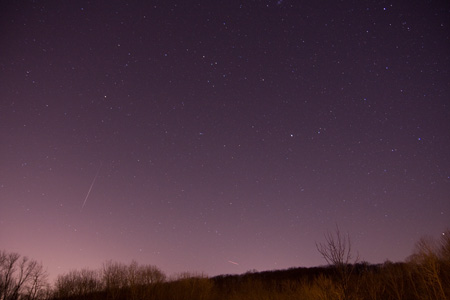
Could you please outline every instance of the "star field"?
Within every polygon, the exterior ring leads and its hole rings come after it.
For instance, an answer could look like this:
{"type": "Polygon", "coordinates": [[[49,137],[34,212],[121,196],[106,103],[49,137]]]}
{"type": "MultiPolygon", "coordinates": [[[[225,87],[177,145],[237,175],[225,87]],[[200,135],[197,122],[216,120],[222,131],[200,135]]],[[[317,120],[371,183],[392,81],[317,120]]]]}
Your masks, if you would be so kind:
{"type": "Polygon", "coordinates": [[[362,259],[374,263],[404,260],[412,251],[415,242],[423,235],[438,235],[450,225],[450,187],[449,34],[450,6],[443,1],[381,2],[342,1],[330,4],[287,1],[150,1],[143,3],[130,1],[22,2],[3,3],[0,15],[0,104],[0,246],[34,258],[48,267],[51,278],[75,268],[97,268],[107,259],[156,265],[169,274],[185,271],[199,271],[212,275],[325,264],[314,246],[336,224],[349,234],[362,259]]]}

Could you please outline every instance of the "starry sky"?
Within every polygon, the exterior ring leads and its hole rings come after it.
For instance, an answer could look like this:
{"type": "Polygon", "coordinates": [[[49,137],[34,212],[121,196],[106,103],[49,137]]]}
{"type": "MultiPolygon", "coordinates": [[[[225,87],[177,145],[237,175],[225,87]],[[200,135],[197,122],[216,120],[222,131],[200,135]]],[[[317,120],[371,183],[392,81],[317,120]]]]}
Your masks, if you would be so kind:
{"type": "Polygon", "coordinates": [[[169,275],[185,271],[214,275],[321,265],[325,264],[314,243],[324,241],[324,233],[338,225],[341,231],[349,234],[360,259],[373,263],[403,260],[412,253],[415,242],[424,235],[439,236],[450,224],[450,93],[449,89],[450,39],[450,4],[446,1],[201,1],[11,1],[1,2],[0,23],[0,249],[28,256],[43,263],[53,278],[72,269],[99,268],[105,260],[156,265],[169,275]]]}

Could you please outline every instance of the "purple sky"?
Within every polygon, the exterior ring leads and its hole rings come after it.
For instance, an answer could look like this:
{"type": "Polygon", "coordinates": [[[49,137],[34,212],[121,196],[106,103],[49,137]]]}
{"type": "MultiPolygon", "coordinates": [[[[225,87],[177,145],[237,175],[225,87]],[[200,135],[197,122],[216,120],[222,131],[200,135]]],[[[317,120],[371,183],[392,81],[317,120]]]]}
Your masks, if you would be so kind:
{"type": "Polygon", "coordinates": [[[325,264],[314,246],[336,225],[349,234],[362,260],[374,263],[403,260],[412,253],[414,243],[424,235],[437,236],[450,225],[450,98],[449,85],[450,43],[450,4],[446,1],[285,1],[198,1],[8,1],[0,8],[0,249],[24,254],[45,264],[52,278],[73,268],[98,268],[107,259],[128,263],[135,258],[139,263],[156,265],[169,275],[184,271],[199,271],[212,275],[325,264]]]}

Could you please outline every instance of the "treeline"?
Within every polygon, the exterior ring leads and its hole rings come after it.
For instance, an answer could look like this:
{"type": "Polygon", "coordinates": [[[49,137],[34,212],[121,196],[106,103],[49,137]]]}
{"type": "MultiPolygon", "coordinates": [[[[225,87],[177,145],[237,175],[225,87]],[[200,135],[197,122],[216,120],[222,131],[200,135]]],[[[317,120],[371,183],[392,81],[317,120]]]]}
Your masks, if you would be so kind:
{"type": "Polygon", "coordinates": [[[383,299],[388,300],[413,299],[450,299],[450,231],[445,232],[439,240],[429,239],[421,239],[416,245],[414,253],[404,262],[397,263],[387,262],[376,265],[362,262],[352,253],[350,240],[337,230],[335,234],[327,234],[325,243],[317,245],[317,249],[328,262],[328,266],[309,268],[294,268],[283,270],[259,272],[251,271],[241,275],[225,275],[210,277],[200,274],[183,273],[169,279],[158,267],[150,265],[140,265],[136,262],[124,264],[107,260],[99,270],[84,269],[72,271],[58,276],[52,289],[47,282],[47,277],[41,265],[17,254],[0,253],[0,300],[36,299],[41,300],[83,299],[88,300],[106,299],[117,300],[127,299],[136,300],[216,300],[274,299],[351,300],[368,300],[383,299]]]}
{"type": "Polygon", "coordinates": [[[154,266],[150,265],[140,265],[134,261],[128,265],[111,261],[105,262],[100,270],[95,270],[83,269],[79,271],[75,270],[63,275],[59,275],[56,281],[53,293],[53,299],[136,299],[147,299],[153,295],[158,286],[159,286],[167,281],[166,276],[161,270],[154,266]]]}

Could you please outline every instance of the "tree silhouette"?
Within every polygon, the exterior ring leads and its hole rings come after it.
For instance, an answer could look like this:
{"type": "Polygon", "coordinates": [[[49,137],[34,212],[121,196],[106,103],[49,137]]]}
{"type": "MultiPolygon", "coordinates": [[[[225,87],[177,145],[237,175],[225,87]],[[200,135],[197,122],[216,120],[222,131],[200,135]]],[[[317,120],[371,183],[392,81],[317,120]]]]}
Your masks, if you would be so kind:
{"type": "Polygon", "coordinates": [[[350,299],[350,282],[355,266],[359,259],[358,255],[354,256],[352,252],[352,246],[351,241],[348,235],[342,235],[338,226],[336,224],[336,228],[334,234],[329,232],[325,233],[325,243],[316,243],[316,248],[329,265],[333,265],[337,273],[339,291],[336,291],[342,296],[338,298],[345,300],[350,299]]]}
{"type": "Polygon", "coordinates": [[[43,269],[42,265],[33,260],[28,259],[26,256],[22,257],[17,253],[8,253],[3,250],[0,254],[0,300],[9,300],[18,299],[22,296],[25,295],[27,299],[38,299],[43,297],[44,290],[48,290],[47,275],[43,269]]]}

